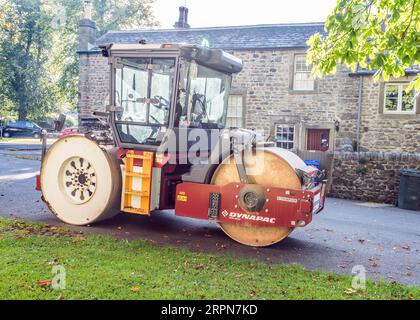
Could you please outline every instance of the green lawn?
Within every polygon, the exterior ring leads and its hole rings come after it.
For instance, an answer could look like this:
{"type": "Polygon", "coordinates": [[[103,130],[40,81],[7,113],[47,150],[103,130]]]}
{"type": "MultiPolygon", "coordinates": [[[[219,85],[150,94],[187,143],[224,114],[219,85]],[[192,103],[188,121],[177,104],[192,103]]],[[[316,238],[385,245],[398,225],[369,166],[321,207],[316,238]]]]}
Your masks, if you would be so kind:
{"type": "Polygon", "coordinates": [[[182,249],[158,246],[141,241],[129,242],[102,236],[84,235],[65,229],[0,219],[0,299],[7,299],[420,299],[420,287],[407,287],[396,283],[368,282],[365,292],[351,290],[351,277],[319,272],[310,272],[297,265],[269,265],[250,260],[241,260],[234,257],[195,253],[182,249]],[[50,284],[53,276],[52,268],[59,265],[66,269],[66,290],[54,290],[50,284]]]}

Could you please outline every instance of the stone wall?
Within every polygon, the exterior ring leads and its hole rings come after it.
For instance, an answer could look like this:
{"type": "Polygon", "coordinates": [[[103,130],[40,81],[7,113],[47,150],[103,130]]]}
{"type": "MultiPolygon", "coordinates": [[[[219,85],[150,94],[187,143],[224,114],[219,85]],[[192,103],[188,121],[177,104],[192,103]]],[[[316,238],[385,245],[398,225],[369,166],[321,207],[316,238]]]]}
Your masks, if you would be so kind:
{"type": "MultiPolygon", "coordinates": [[[[420,98],[417,99],[417,114],[410,114],[406,115],[398,114],[385,114],[382,112],[381,97],[384,93],[380,88],[384,85],[380,83],[375,83],[372,77],[363,77],[363,84],[361,126],[361,138],[360,143],[361,151],[403,152],[416,153],[420,153],[420,98]]],[[[408,77],[397,80],[400,81],[411,81],[412,77],[408,77]]]]}
{"type": "Polygon", "coordinates": [[[335,152],[333,163],[332,186],[329,195],[334,197],[384,203],[396,204],[398,198],[400,177],[399,169],[415,169],[420,170],[420,154],[398,153],[367,152],[355,153],[339,153],[335,152]]]}
{"type": "Polygon", "coordinates": [[[335,75],[326,76],[316,81],[314,91],[299,92],[292,89],[294,56],[297,53],[305,53],[305,51],[288,50],[272,51],[237,51],[232,53],[244,61],[244,70],[234,77],[233,87],[246,89],[246,126],[265,131],[266,135],[273,135],[276,124],[293,124],[298,135],[296,140],[297,148],[304,150],[306,146],[306,128],[323,128],[331,130],[330,140],[336,143],[330,143],[331,150],[342,145],[343,140],[350,141],[355,140],[355,133],[357,114],[358,84],[357,79],[349,77],[347,69],[340,67],[335,75]],[[334,123],[337,119],[340,123],[340,128],[337,133],[334,123]]]}

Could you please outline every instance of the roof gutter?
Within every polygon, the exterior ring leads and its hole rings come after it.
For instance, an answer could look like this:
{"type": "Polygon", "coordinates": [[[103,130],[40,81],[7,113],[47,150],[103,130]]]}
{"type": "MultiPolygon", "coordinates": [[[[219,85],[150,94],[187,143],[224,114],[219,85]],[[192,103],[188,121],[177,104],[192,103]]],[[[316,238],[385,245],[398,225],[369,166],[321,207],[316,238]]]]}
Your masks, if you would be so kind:
{"type": "Polygon", "coordinates": [[[363,77],[361,74],[359,78],[358,90],[358,94],[357,113],[356,132],[356,146],[357,152],[360,152],[360,133],[361,121],[362,101],[362,95],[363,81],[363,77]]]}
{"type": "MultiPolygon", "coordinates": [[[[361,70],[363,71],[350,72],[349,75],[350,77],[367,76],[373,76],[376,72],[376,70],[369,71],[365,70],[361,70]]],[[[413,75],[418,75],[416,74],[420,73],[420,70],[408,69],[406,70],[405,71],[405,75],[408,76],[413,75]]]]}

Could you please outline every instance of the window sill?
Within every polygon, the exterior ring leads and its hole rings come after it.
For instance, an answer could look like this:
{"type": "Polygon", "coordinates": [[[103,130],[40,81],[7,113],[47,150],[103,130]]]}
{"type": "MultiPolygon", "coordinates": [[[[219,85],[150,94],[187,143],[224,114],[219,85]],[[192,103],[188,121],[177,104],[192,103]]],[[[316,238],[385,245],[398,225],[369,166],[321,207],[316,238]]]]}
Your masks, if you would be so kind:
{"type": "Polygon", "coordinates": [[[412,113],[380,113],[380,117],[383,119],[403,119],[401,120],[408,119],[419,119],[420,121],[420,114],[412,113]]]}

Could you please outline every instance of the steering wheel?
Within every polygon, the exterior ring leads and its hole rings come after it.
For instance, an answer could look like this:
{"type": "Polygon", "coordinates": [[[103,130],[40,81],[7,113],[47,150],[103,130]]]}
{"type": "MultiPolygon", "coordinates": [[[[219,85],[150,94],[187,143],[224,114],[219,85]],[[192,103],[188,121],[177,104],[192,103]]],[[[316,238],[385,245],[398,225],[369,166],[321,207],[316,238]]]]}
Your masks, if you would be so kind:
{"type": "Polygon", "coordinates": [[[158,104],[154,104],[152,103],[153,106],[159,109],[168,110],[169,108],[169,101],[163,97],[161,96],[155,96],[154,95],[153,100],[157,100],[159,101],[158,104]]]}

